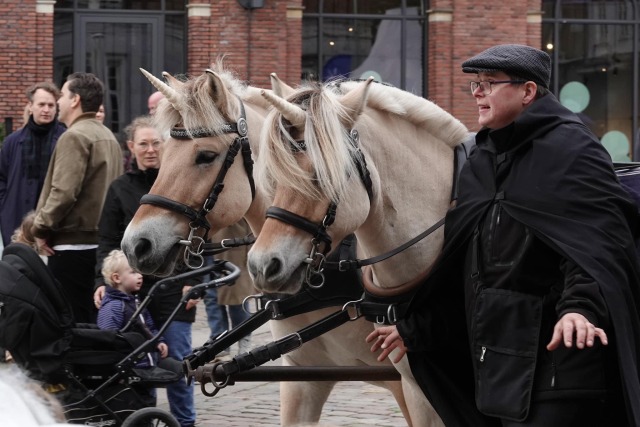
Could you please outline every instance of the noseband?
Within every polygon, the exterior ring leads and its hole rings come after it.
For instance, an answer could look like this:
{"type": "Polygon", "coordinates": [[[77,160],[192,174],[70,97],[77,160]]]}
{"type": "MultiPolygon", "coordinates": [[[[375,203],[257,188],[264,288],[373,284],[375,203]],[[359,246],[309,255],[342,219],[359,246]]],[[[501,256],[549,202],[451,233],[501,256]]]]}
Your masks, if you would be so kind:
{"type": "Polygon", "coordinates": [[[180,240],[178,243],[186,246],[184,257],[185,264],[191,268],[200,268],[204,263],[203,255],[205,239],[210,231],[211,226],[206,217],[213,208],[224,186],[224,179],[237,154],[242,151],[243,161],[250,185],[253,200],[255,196],[255,183],[253,177],[253,163],[249,141],[247,136],[248,132],[245,111],[242,101],[240,101],[240,117],[236,123],[224,123],[219,130],[212,130],[204,128],[189,130],[182,128],[174,127],[170,132],[171,137],[178,140],[192,140],[202,138],[213,137],[233,133],[238,135],[230,146],[221,168],[213,184],[210,192],[199,211],[187,205],[156,194],[146,194],[140,199],[140,204],[148,204],[167,209],[185,216],[190,220],[189,224],[190,230],[189,235],[186,240],[180,240]],[[196,233],[199,228],[205,229],[204,237],[200,237],[196,233]],[[192,260],[197,261],[192,265],[192,260]]]}

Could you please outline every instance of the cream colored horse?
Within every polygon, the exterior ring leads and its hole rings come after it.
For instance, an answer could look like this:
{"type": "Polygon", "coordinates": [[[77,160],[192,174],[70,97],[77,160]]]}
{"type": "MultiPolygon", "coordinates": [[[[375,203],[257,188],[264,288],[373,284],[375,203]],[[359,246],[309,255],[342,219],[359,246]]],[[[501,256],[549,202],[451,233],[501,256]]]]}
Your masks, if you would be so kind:
{"type": "MultiPolygon", "coordinates": [[[[170,138],[166,141],[159,175],[150,192],[182,204],[197,211],[201,209],[221,168],[221,164],[232,142],[238,135],[234,133],[215,134],[227,124],[234,124],[241,115],[240,99],[244,107],[248,128],[248,138],[254,158],[260,153],[258,136],[267,113],[267,103],[260,95],[260,90],[240,84],[220,63],[214,69],[186,82],[181,82],[166,74],[167,84],[146,73],[156,88],[162,91],[168,101],[161,104],[155,116],[162,134],[167,134],[176,126],[188,129],[195,136],[207,134],[201,130],[213,131],[214,135],[189,139],[170,138]]],[[[172,271],[176,261],[185,251],[184,242],[190,232],[190,219],[172,210],[151,204],[142,204],[125,232],[122,247],[134,267],[147,274],[166,274],[172,271]]],[[[378,362],[365,342],[365,337],[374,329],[370,323],[362,320],[348,323],[335,330],[305,344],[300,348],[283,356],[283,366],[390,366],[388,362],[378,362]]],[[[229,226],[245,216],[255,235],[259,235],[267,207],[273,202],[258,188],[253,199],[248,173],[239,154],[225,176],[223,190],[206,218],[213,231],[229,226]]],[[[281,382],[281,424],[286,425],[310,424],[319,420],[323,406],[336,383],[330,382],[281,382]]],[[[335,307],[270,322],[273,338],[279,338],[299,330],[335,311],[335,307]]],[[[401,386],[398,381],[373,383],[391,391],[404,414],[408,417],[401,386]]],[[[204,231],[195,230],[200,237],[204,231]]]]}
{"type": "MultiPolygon", "coordinates": [[[[269,115],[257,169],[257,178],[274,197],[274,206],[285,209],[320,225],[325,218],[331,201],[337,205],[335,220],[326,230],[334,242],[355,231],[358,241],[359,258],[366,258],[385,253],[412,239],[442,218],[450,207],[455,146],[467,139],[468,131],[460,122],[431,102],[397,89],[379,84],[372,84],[370,80],[362,83],[348,82],[300,89],[286,101],[264,94],[279,111],[269,115]],[[363,153],[372,181],[372,198],[368,194],[356,166],[358,146],[363,153]],[[349,135],[351,128],[360,132],[358,145],[349,135]]],[[[313,247],[322,251],[322,245],[314,246],[310,234],[277,218],[268,218],[249,254],[248,266],[257,287],[266,292],[297,292],[306,276],[313,247]]],[[[383,296],[397,295],[408,291],[423,279],[442,248],[443,234],[441,230],[391,258],[363,270],[363,281],[371,293],[383,296]]],[[[414,425],[443,425],[412,376],[405,356],[397,366],[402,376],[405,395],[414,425]]]]}

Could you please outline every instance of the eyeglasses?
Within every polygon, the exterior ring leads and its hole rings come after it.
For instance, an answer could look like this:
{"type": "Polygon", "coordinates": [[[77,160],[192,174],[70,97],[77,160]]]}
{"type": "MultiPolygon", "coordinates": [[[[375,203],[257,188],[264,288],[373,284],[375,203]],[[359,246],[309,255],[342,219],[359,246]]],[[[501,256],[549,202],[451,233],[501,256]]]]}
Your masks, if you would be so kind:
{"type": "Polygon", "coordinates": [[[151,144],[145,141],[141,142],[139,142],[135,143],[135,146],[140,149],[144,151],[150,150],[148,148],[152,148],[157,151],[160,147],[161,145],[160,141],[153,141],[151,144]]]}
{"type": "Polygon", "coordinates": [[[505,83],[514,84],[521,84],[527,82],[523,80],[503,80],[501,81],[470,81],[470,87],[472,96],[476,90],[476,89],[480,88],[481,92],[485,95],[489,95],[492,91],[492,86],[496,84],[501,84],[505,83]]]}

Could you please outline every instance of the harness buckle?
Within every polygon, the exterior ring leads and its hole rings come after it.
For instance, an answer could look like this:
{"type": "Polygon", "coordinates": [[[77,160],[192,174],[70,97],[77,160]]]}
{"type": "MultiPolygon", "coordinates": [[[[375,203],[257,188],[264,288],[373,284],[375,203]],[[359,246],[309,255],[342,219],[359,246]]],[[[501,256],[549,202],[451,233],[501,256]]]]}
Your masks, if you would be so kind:
{"type": "Polygon", "coordinates": [[[396,304],[390,304],[387,309],[387,319],[389,323],[393,325],[397,323],[398,321],[398,317],[396,309],[396,304]]]}
{"type": "Polygon", "coordinates": [[[350,269],[351,261],[352,260],[340,260],[338,263],[338,271],[343,272],[345,272],[349,270],[350,269]]]}

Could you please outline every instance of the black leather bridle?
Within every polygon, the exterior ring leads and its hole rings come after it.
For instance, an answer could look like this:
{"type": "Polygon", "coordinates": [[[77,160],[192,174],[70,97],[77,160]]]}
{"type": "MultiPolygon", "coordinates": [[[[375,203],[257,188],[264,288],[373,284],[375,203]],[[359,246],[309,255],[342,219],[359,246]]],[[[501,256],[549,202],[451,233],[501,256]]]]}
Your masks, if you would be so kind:
{"type": "Polygon", "coordinates": [[[146,194],[140,199],[140,204],[149,204],[173,211],[185,216],[190,220],[189,224],[190,230],[189,236],[184,240],[180,240],[178,243],[186,246],[184,257],[185,264],[191,268],[200,268],[204,263],[203,255],[205,244],[205,240],[211,228],[210,224],[206,218],[207,214],[211,211],[224,187],[224,180],[238,153],[242,152],[243,161],[251,189],[252,201],[255,197],[255,183],[253,177],[253,163],[249,141],[247,136],[248,130],[244,106],[240,99],[240,116],[236,123],[224,123],[220,129],[214,130],[203,128],[188,130],[183,128],[175,127],[170,131],[170,137],[179,140],[190,140],[218,136],[231,133],[238,135],[228,149],[227,154],[209,193],[200,210],[196,210],[189,206],[156,194],[146,194]],[[202,227],[205,231],[202,238],[196,233],[202,227]],[[195,260],[196,264],[191,263],[195,260]]]}
{"type": "MultiPolygon", "coordinates": [[[[317,223],[280,207],[272,206],[267,209],[265,216],[278,220],[313,235],[311,240],[312,248],[305,262],[307,266],[305,283],[312,288],[323,287],[324,281],[323,271],[326,255],[331,251],[332,240],[326,229],[335,221],[337,209],[337,201],[331,201],[322,221],[317,223]],[[320,251],[321,243],[323,247],[320,251]]],[[[358,146],[359,136],[357,130],[352,129],[350,133],[350,141],[355,149],[352,152],[352,159],[358,171],[359,176],[367,192],[371,204],[373,197],[373,185],[364,155],[358,146]]],[[[293,152],[306,151],[306,145],[304,141],[289,142],[293,152]]]]}

